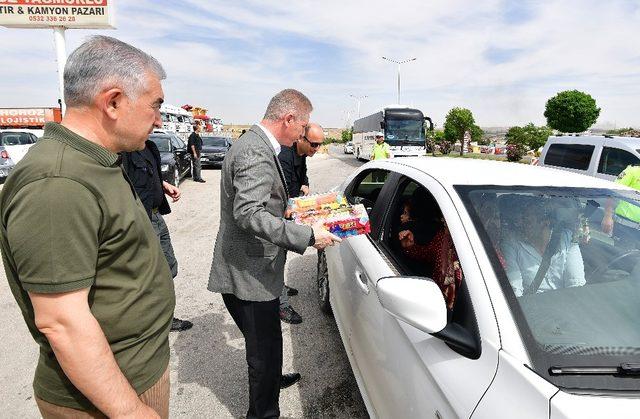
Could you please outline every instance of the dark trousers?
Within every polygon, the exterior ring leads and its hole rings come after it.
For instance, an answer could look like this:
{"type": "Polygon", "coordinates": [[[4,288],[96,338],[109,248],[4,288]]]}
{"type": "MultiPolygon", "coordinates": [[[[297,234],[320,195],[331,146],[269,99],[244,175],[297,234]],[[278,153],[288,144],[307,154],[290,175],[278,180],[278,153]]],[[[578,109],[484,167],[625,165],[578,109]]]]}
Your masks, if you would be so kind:
{"type": "Polygon", "coordinates": [[[246,418],[279,418],[279,402],[280,382],[282,370],[282,342],[281,325],[279,315],[279,303],[278,299],[262,302],[241,300],[232,294],[223,294],[223,301],[233,319],[245,338],[246,358],[248,366],[249,386],[249,407],[246,418]]]}
{"type": "Polygon", "coordinates": [[[193,180],[198,180],[202,179],[201,176],[201,163],[199,155],[198,157],[192,155],[191,159],[192,161],[192,176],[193,180]]]}
{"type": "Polygon", "coordinates": [[[156,211],[151,213],[151,222],[155,232],[159,239],[161,247],[170,269],[173,278],[177,277],[178,269],[178,263],[175,256],[168,228],[163,218],[159,212],[156,211]]]}

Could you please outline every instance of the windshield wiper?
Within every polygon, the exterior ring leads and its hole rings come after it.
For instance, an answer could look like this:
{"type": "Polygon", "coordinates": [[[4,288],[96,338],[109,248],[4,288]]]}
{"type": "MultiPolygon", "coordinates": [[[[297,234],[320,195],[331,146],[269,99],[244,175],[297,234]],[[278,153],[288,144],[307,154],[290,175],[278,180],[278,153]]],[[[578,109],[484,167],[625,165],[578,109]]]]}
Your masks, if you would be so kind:
{"type": "Polygon", "coordinates": [[[622,363],[618,366],[569,366],[567,367],[553,366],[549,368],[549,373],[552,375],[616,375],[633,376],[640,375],[640,363],[622,363]]]}

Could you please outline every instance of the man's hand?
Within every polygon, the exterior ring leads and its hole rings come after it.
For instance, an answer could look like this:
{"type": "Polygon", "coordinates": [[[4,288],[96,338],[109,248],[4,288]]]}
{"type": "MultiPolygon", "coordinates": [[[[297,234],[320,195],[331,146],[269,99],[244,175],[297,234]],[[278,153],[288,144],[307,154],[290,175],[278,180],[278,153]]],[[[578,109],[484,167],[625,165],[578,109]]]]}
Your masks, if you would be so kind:
{"type": "Polygon", "coordinates": [[[400,243],[403,248],[407,248],[412,246],[415,244],[414,237],[413,233],[409,230],[404,230],[399,233],[399,237],[400,243]]]}
{"type": "Polygon", "coordinates": [[[300,190],[303,195],[305,196],[309,195],[310,192],[309,187],[308,185],[302,185],[300,190]]]}
{"type": "Polygon", "coordinates": [[[612,214],[605,214],[602,220],[601,225],[602,232],[606,234],[611,235],[613,228],[614,223],[612,214]]]}
{"type": "Polygon", "coordinates": [[[336,243],[341,243],[342,239],[329,232],[324,226],[323,222],[318,222],[312,226],[313,231],[315,239],[315,243],[313,247],[319,250],[321,250],[336,243]]]}
{"type": "Polygon", "coordinates": [[[172,185],[165,181],[162,182],[163,189],[165,194],[172,198],[172,202],[177,202],[180,198],[181,197],[181,193],[179,189],[173,185],[172,185]]]}

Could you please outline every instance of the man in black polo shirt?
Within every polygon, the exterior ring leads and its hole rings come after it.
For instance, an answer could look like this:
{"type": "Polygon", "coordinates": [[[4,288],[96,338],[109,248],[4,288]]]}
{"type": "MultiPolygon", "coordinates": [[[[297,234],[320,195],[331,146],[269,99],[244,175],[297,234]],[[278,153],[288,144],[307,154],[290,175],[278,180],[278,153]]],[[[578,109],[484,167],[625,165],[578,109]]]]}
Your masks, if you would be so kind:
{"type": "Polygon", "coordinates": [[[200,161],[203,142],[201,137],[199,136],[198,131],[200,130],[199,125],[195,124],[193,125],[194,131],[190,135],[188,139],[187,148],[192,160],[193,164],[193,181],[202,183],[207,182],[201,178],[201,173],[201,161],[200,161]]]}
{"type": "MultiPolygon", "coordinates": [[[[171,242],[169,231],[162,215],[170,214],[171,210],[165,194],[171,197],[174,203],[180,199],[181,194],[178,188],[162,180],[161,176],[160,155],[156,144],[150,140],[146,140],[144,150],[138,151],[121,153],[122,161],[122,166],[130,179],[151,221],[153,227],[160,241],[161,247],[169,266],[173,279],[178,275],[178,265],[171,242]]],[[[173,317],[171,331],[182,331],[190,329],[193,323],[173,317]]]]}
{"type": "MultiPolygon", "coordinates": [[[[309,123],[306,127],[303,135],[292,147],[282,146],[278,158],[282,167],[287,186],[289,197],[296,197],[309,194],[309,183],[307,172],[306,158],[314,155],[322,144],[324,140],[324,132],[320,125],[313,123],[309,123]]],[[[298,290],[289,286],[285,285],[282,293],[280,297],[280,317],[282,321],[292,324],[298,324],[302,322],[302,318],[300,314],[296,312],[290,304],[288,297],[298,294],[298,290]]]]}

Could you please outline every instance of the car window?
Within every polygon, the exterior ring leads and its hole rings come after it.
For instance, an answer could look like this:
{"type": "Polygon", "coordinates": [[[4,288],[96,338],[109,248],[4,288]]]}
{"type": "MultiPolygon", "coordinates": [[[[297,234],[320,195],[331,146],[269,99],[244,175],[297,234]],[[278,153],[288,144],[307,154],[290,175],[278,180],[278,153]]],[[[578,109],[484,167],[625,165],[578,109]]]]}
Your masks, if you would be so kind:
{"type": "Polygon", "coordinates": [[[177,137],[173,136],[171,136],[171,142],[175,149],[181,149],[185,147],[184,143],[177,137]]]}
{"type": "Polygon", "coordinates": [[[612,147],[604,147],[599,164],[598,171],[600,173],[617,176],[629,165],[636,165],[640,164],[640,159],[631,153],[624,150],[612,147]]]}
{"type": "Polygon", "coordinates": [[[389,175],[389,171],[378,169],[374,169],[365,172],[355,179],[350,188],[347,188],[346,199],[352,204],[363,204],[370,214],[389,175]]]}
{"type": "Polygon", "coordinates": [[[4,133],[0,134],[1,138],[1,146],[11,146],[23,144],[27,144],[26,140],[30,134],[24,133],[11,132],[13,133],[4,133]]]}
{"type": "Polygon", "coordinates": [[[38,138],[36,135],[32,134],[31,135],[32,143],[35,144],[37,142],[38,138]]]}
{"type": "Polygon", "coordinates": [[[595,146],[591,145],[573,144],[551,144],[545,157],[544,163],[545,165],[556,166],[574,169],[584,170],[588,169],[593,151],[595,146]]]}
{"type": "Polygon", "coordinates": [[[170,136],[165,134],[153,134],[148,138],[152,141],[157,145],[159,152],[169,152],[171,151],[170,140],[170,136]]]}
{"type": "Polygon", "coordinates": [[[477,227],[487,255],[490,259],[532,359],[536,372],[557,385],[579,385],[584,388],[619,390],[637,388],[637,380],[610,377],[603,375],[573,377],[548,375],[551,366],[596,365],[619,365],[624,362],[640,362],[640,330],[636,322],[639,317],[640,239],[640,195],[635,192],[609,189],[531,187],[469,186],[458,189],[477,227]]]}
{"type": "Polygon", "coordinates": [[[413,180],[406,179],[400,185],[391,205],[386,222],[384,238],[386,247],[392,255],[400,271],[407,275],[431,278],[439,286],[443,293],[448,309],[454,310],[458,292],[461,287],[463,277],[462,270],[451,235],[440,208],[436,200],[430,192],[413,180]]]}
{"type": "Polygon", "coordinates": [[[208,137],[204,136],[206,137],[202,137],[203,143],[203,145],[207,146],[216,147],[228,147],[228,143],[226,139],[221,137],[208,137]]]}

